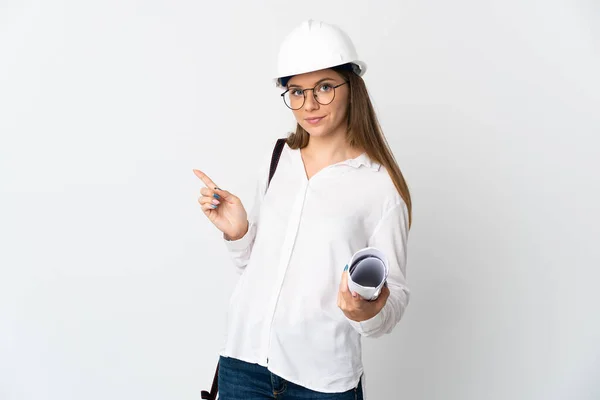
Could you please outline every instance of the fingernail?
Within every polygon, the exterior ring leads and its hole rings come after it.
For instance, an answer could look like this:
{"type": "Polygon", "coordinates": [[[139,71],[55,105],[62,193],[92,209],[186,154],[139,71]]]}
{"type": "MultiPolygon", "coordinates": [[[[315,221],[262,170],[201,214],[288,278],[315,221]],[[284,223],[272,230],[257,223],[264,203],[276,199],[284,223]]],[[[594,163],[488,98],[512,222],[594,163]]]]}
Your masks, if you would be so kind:
{"type": "Polygon", "coordinates": [[[217,205],[213,204],[211,204],[211,208],[216,209],[217,207],[217,205]]]}
{"type": "Polygon", "coordinates": [[[344,272],[348,270],[348,265],[346,265],[344,269],[344,272]]]}
{"type": "Polygon", "coordinates": [[[212,200],[212,204],[217,205],[221,203],[218,201],[219,200],[214,199],[212,200]]]}
{"type": "Polygon", "coordinates": [[[218,194],[214,193],[213,196],[215,199],[220,199],[220,196],[218,194]]]}

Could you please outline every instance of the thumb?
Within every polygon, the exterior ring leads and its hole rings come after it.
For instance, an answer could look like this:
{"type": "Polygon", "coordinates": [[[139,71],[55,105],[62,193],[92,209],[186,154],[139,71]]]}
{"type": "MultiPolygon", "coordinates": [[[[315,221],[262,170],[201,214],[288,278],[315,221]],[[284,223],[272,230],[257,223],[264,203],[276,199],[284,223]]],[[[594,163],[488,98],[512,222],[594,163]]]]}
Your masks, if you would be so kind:
{"type": "Polygon", "coordinates": [[[340,291],[344,293],[349,291],[348,284],[348,276],[349,272],[347,272],[347,270],[348,266],[347,265],[342,274],[342,275],[340,283],[340,288],[339,286],[340,291]]]}
{"type": "Polygon", "coordinates": [[[215,187],[213,188],[216,194],[221,198],[228,201],[233,201],[238,198],[232,194],[228,191],[221,189],[217,187],[215,187]]]}

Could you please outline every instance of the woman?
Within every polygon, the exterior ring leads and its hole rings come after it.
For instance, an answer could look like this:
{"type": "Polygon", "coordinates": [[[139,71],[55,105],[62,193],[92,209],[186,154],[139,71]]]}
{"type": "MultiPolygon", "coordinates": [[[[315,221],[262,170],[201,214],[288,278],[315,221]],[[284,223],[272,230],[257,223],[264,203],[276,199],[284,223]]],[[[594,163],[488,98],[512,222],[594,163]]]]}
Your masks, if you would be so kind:
{"type": "Polygon", "coordinates": [[[221,400],[242,399],[362,399],[364,382],[361,354],[361,336],[376,337],[391,331],[401,318],[410,298],[405,279],[406,247],[411,215],[411,201],[407,186],[380,129],[363,80],[366,64],[358,59],[352,42],[339,28],[321,22],[307,21],[291,33],[281,45],[277,84],[286,91],[281,96],[296,118],[298,128],[287,139],[274,176],[268,185],[270,157],[266,158],[260,176],[254,208],[248,217],[239,198],[218,186],[200,170],[193,171],[205,184],[199,202],[210,221],[223,232],[226,245],[241,275],[230,302],[226,345],[221,354],[219,369],[219,392],[221,400]],[[388,282],[377,299],[369,302],[348,289],[348,272],[341,272],[353,254],[368,245],[386,253],[390,267],[388,282]]]}

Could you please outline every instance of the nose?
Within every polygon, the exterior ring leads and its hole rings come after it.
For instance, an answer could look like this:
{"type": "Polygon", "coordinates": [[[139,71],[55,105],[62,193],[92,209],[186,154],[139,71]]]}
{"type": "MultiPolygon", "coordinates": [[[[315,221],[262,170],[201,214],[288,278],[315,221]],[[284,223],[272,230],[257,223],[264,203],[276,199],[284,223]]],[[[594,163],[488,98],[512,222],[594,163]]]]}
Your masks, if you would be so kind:
{"type": "Polygon", "coordinates": [[[306,91],[305,94],[304,110],[308,112],[313,111],[319,108],[319,104],[316,100],[314,96],[314,92],[312,90],[310,91],[306,91]]]}

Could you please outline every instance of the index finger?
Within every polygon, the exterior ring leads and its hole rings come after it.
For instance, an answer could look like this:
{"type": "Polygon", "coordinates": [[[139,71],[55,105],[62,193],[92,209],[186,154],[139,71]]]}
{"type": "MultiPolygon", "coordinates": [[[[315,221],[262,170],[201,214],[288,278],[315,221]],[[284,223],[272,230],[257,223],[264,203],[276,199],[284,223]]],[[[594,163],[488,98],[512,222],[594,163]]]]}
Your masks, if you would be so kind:
{"type": "Polygon", "coordinates": [[[217,186],[206,174],[199,170],[195,169],[193,169],[194,174],[201,179],[206,186],[211,189],[215,189],[219,188],[217,186]]]}

